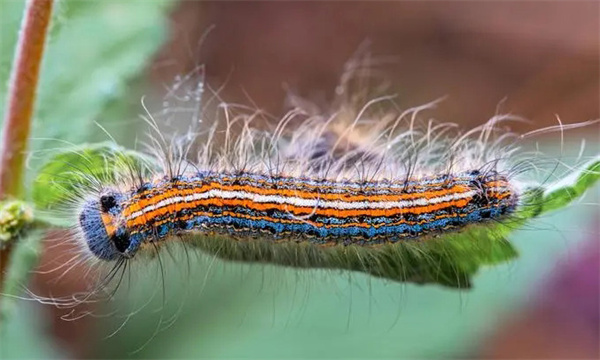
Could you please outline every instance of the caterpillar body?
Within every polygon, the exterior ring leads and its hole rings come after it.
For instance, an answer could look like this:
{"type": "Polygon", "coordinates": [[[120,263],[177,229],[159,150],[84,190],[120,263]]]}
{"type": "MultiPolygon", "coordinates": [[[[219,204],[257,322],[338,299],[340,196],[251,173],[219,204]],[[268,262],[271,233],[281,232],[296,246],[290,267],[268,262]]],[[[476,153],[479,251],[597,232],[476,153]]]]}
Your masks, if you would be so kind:
{"type": "Polygon", "coordinates": [[[401,182],[388,181],[370,182],[314,180],[309,178],[271,177],[248,173],[234,174],[221,174],[199,173],[145,184],[129,193],[108,192],[97,200],[87,201],[80,215],[80,224],[90,251],[100,259],[113,260],[120,256],[131,257],[148,241],[156,241],[185,232],[197,232],[205,237],[215,233],[232,236],[241,240],[259,238],[275,243],[282,242],[306,242],[320,246],[348,245],[353,244],[368,246],[396,242],[460,228],[469,224],[500,218],[511,213],[516,206],[517,198],[506,179],[495,172],[483,174],[476,170],[467,173],[433,177],[401,182]]]}

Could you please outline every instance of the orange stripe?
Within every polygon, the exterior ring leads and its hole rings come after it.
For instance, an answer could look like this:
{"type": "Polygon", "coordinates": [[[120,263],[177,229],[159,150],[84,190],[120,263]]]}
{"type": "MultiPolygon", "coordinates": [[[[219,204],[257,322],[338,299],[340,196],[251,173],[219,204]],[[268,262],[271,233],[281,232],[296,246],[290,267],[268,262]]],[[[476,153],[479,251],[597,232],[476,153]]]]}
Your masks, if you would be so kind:
{"type": "MultiPolygon", "coordinates": [[[[354,209],[348,210],[313,208],[315,207],[301,207],[285,204],[284,205],[265,203],[257,203],[250,200],[212,198],[186,203],[181,203],[175,204],[174,211],[180,211],[184,209],[190,209],[199,206],[241,206],[250,209],[260,211],[271,209],[287,212],[300,216],[310,214],[335,217],[366,216],[376,217],[379,216],[391,216],[409,213],[414,214],[418,214],[436,211],[450,206],[463,207],[468,204],[469,199],[464,199],[445,202],[431,205],[409,208],[379,209],[354,209]]],[[[144,225],[147,221],[170,212],[164,207],[147,213],[134,219],[127,221],[127,226],[130,227],[144,225]]]]}
{"type": "MultiPolygon", "coordinates": [[[[449,189],[409,194],[387,195],[358,195],[336,194],[319,194],[312,192],[308,192],[297,190],[273,189],[265,189],[249,186],[241,186],[239,185],[231,186],[215,183],[196,188],[186,189],[171,189],[162,191],[160,194],[148,199],[143,199],[137,200],[138,204],[137,208],[143,209],[147,206],[156,204],[165,199],[178,196],[183,196],[201,193],[214,189],[226,191],[244,191],[242,192],[264,195],[276,195],[284,197],[297,197],[305,199],[311,199],[334,200],[351,202],[354,201],[395,201],[419,199],[423,198],[427,199],[469,191],[470,187],[463,185],[457,185],[449,189]]],[[[139,209],[134,210],[129,205],[124,210],[123,214],[126,218],[139,209]]],[[[132,205],[136,203],[135,197],[128,201],[132,205]]]]}
{"type": "MultiPolygon", "coordinates": [[[[274,191],[278,193],[282,190],[276,189],[265,189],[259,186],[247,185],[236,185],[232,186],[223,184],[217,181],[213,181],[209,183],[201,181],[185,183],[193,188],[215,188],[218,186],[224,186],[233,189],[239,189],[243,191],[253,192],[247,189],[259,189],[267,191],[274,191]]],[[[331,185],[327,186],[323,185],[313,185],[301,183],[302,187],[316,190],[323,189],[339,189],[351,191],[356,191],[357,189],[353,187],[335,186],[331,185]]],[[[428,188],[445,184],[458,180],[465,179],[463,178],[458,178],[450,181],[440,182],[432,184],[422,185],[414,185],[410,186],[410,189],[415,189],[428,188]]],[[[163,192],[159,186],[138,194],[136,194],[130,199],[137,200],[144,196],[157,192],[161,193],[163,192]]],[[[255,182],[266,184],[269,186],[274,186],[293,185],[295,182],[279,182],[275,183],[263,180],[260,180],[255,182]]],[[[293,190],[298,192],[301,194],[305,194],[310,198],[314,197],[315,191],[313,190],[293,190]]],[[[361,190],[375,190],[382,188],[379,186],[362,187],[361,190]]],[[[223,181],[250,179],[251,178],[223,178],[223,181]]],[[[353,195],[337,194],[326,194],[333,196],[347,196],[351,197],[353,195]]],[[[405,191],[401,188],[396,189],[396,191],[401,192],[405,191]]],[[[408,180],[412,182],[416,180],[408,180]]],[[[302,195],[298,195],[300,198],[302,195]]]]}
{"type": "Polygon", "coordinates": [[[108,237],[110,237],[116,232],[117,228],[115,224],[114,217],[114,216],[105,213],[101,213],[101,219],[107,233],[108,237]]]}
{"type": "Polygon", "coordinates": [[[486,182],[484,185],[487,187],[509,187],[509,183],[507,181],[503,180],[493,180],[495,181],[486,182]]]}
{"type": "MultiPolygon", "coordinates": [[[[212,198],[189,202],[173,204],[143,214],[134,219],[128,221],[128,226],[135,226],[142,225],[154,218],[169,213],[174,213],[186,209],[191,209],[200,206],[242,206],[254,210],[260,211],[270,209],[275,209],[280,211],[289,212],[296,215],[302,215],[313,214],[317,215],[341,217],[358,216],[390,216],[400,214],[411,213],[418,214],[435,211],[446,207],[453,206],[463,207],[468,203],[469,199],[456,200],[430,205],[408,208],[384,209],[351,209],[347,210],[331,209],[322,209],[311,207],[302,207],[286,204],[262,203],[256,203],[251,200],[245,199],[232,199],[212,198]]],[[[494,192],[490,196],[496,199],[500,200],[512,195],[511,192],[498,193],[494,192]]],[[[130,214],[138,210],[138,204],[134,203],[125,209],[124,213],[130,214]]],[[[182,195],[176,194],[177,190],[168,190],[171,195],[180,196],[182,195]]]]}

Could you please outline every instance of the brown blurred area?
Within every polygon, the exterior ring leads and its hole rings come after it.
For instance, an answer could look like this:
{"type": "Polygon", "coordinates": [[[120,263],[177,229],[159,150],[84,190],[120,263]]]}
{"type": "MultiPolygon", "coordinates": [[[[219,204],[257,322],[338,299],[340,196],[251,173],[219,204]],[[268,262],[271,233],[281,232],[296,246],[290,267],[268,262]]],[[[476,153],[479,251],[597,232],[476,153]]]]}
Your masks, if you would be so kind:
{"type": "MultiPolygon", "coordinates": [[[[500,112],[521,115],[534,122],[516,131],[524,131],[557,124],[555,113],[566,124],[600,118],[600,1],[499,1],[429,2],[401,1],[348,2],[332,1],[184,1],[173,12],[171,26],[172,36],[149,69],[149,76],[158,89],[173,81],[174,76],[188,72],[201,63],[205,64],[207,81],[214,87],[227,83],[220,95],[224,100],[259,107],[274,115],[283,114],[287,88],[309,99],[320,96],[331,97],[346,62],[368,40],[374,57],[394,57],[394,61],[386,64],[384,70],[397,93],[401,107],[413,107],[447,96],[431,115],[440,120],[457,122],[466,127],[476,126],[493,116],[501,102],[500,112]],[[199,45],[200,40],[212,25],[216,26],[199,45]]],[[[560,309],[533,306],[497,334],[484,353],[485,357],[508,358],[589,357],[590,352],[550,349],[547,340],[575,334],[566,319],[562,328],[543,326],[550,313],[560,318],[560,309]],[[515,335],[520,342],[538,350],[531,352],[515,344],[515,335]]],[[[56,310],[52,331],[76,358],[89,357],[90,317],[71,322],[57,319],[64,311],[56,310]]],[[[85,289],[75,276],[62,282],[60,292],[66,294],[85,289]]],[[[48,275],[37,275],[36,283],[42,293],[56,288],[48,275]]],[[[52,267],[47,263],[66,250],[55,248],[45,252],[43,266],[52,267]]],[[[600,128],[596,125],[587,132],[598,134],[600,128]]]]}
{"type": "Polygon", "coordinates": [[[508,318],[482,346],[482,358],[491,359],[600,359],[600,224],[596,224],[589,241],[581,247],[573,257],[565,258],[557,264],[555,272],[528,306],[508,318]]]}
{"type": "Polygon", "coordinates": [[[185,1],[173,14],[172,30],[174,36],[158,58],[156,64],[169,63],[175,66],[154,66],[152,75],[157,84],[170,83],[174,75],[184,73],[200,63],[205,64],[209,85],[228,83],[221,96],[227,101],[255,105],[274,115],[281,115],[287,88],[309,99],[320,95],[331,96],[343,70],[343,65],[365,41],[370,42],[370,50],[375,57],[395,57],[383,70],[399,96],[399,105],[405,108],[416,106],[447,96],[432,115],[440,120],[457,122],[466,127],[476,126],[493,116],[501,102],[499,112],[516,114],[534,121],[528,129],[557,124],[556,113],[565,124],[600,118],[600,39],[600,3],[595,1],[466,1],[462,2],[366,1],[339,2],[247,1],[185,1]],[[215,26],[200,47],[199,40],[212,25],[215,26]]]}
{"type": "MultiPolygon", "coordinates": [[[[92,289],[87,273],[90,269],[85,264],[70,261],[79,250],[75,241],[66,242],[63,240],[71,235],[62,229],[49,233],[44,240],[44,249],[37,269],[38,273],[34,274],[32,281],[34,292],[41,296],[53,298],[70,298],[75,294],[82,294],[92,289]]],[[[53,306],[45,306],[44,310],[48,312],[47,321],[48,327],[47,331],[51,333],[57,344],[73,358],[89,358],[94,350],[96,337],[92,335],[94,320],[91,316],[84,316],[76,321],[66,321],[73,314],[94,313],[97,303],[85,302],[72,309],[63,309],[53,306]]]]}

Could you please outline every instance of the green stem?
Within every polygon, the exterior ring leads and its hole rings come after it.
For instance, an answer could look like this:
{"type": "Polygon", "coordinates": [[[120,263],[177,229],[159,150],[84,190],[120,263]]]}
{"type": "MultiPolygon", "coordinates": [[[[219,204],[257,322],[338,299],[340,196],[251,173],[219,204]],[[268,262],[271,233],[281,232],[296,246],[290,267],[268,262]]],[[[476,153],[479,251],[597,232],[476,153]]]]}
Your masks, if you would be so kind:
{"type": "MultiPolygon", "coordinates": [[[[2,139],[0,143],[0,199],[11,197],[19,198],[23,187],[24,165],[34,109],[38,79],[54,3],[54,0],[28,0],[25,9],[13,65],[7,100],[7,105],[2,132],[2,139]]],[[[0,285],[4,276],[4,270],[9,258],[11,247],[0,252],[0,285]]]]}

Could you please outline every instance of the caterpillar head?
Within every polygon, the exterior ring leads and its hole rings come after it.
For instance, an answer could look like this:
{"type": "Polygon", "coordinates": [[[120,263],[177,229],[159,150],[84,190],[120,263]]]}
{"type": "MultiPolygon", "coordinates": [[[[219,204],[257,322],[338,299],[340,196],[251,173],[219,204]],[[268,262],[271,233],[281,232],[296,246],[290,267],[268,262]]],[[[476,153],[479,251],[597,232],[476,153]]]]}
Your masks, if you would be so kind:
{"type": "Polygon", "coordinates": [[[92,254],[99,259],[108,261],[112,260],[116,260],[121,257],[129,258],[133,256],[134,250],[131,245],[131,240],[123,219],[121,215],[124,196],[119,192],[112,190],[108,190],[101,193],[99,197],[91,199],[85,202],[79,214],[79,227],[84,236],[85,241],[92,254]]]}

